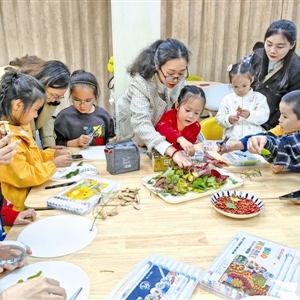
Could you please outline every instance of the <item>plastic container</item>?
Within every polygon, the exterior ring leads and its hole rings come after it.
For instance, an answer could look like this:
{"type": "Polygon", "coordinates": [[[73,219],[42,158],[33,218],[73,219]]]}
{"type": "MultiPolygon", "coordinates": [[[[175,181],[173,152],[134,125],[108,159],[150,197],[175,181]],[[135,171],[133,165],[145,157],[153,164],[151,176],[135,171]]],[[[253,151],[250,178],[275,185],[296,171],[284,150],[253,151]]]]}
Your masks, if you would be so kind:
{"type": "Polygon", "coordinates": [[[223,154],[223,156],[222,156],[227,163],[234,166],[253,166],[257,165],[261,163],[261,160],[257,157],[250,153],[246,151],[247,152],[239,151],[234,151],[236,152],[231,152],[223,154]]]}
{"type": "Polygon", "coordinates": [[[300,251],[278,243],[243,232],[237,232],[220,254],[216,258],[209,267],[202,275],[200,281],[200,287],[223,298],[232,299],[239,299],[251,296],[264,296],[289,299],[299,299],[300,257],[300,251]]]}
{"type": "Polygon", "coordinates": [[[185,299],[190,299],[191,296],[196,286],[199,282],[202,271],[200,269],[166,257],[156,254],[151,254],[131,270],[126,276],[122,278],[109,294],[106,299],[108,300],[115,299],[121,300],[130,299],[134,300],[139,299],[162,299],[166,300],[185,299]]]}

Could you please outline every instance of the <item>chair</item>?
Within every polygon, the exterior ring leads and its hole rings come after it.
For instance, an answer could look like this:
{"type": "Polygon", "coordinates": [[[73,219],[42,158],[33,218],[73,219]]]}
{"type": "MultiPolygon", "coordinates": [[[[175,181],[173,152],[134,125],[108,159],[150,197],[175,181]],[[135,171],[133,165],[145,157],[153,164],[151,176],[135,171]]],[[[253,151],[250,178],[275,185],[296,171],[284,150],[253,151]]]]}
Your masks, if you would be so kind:
{"type": "Polygon", "coordinates": [[[221,102],[224,97],[228,94],[232,93],[232,89],[230,85],[228,84],[221,84],[217,85],[213,85],[202,87],[206,97],[206,102],[205,109],[209,114],[210,117],[214,116],[217,112],[219,108],[221,102]]]}
{"type": "Polygon", "coordinates": [[[201,131],[200,133],[206,141],[207,140],[222,140],[223,132],[223,127],[218,124],[215,117],[210,117],[206,119],[205,119],[200,122],[201,127],[201,131]]]}
{"type": "Polygon", "coordinates": [[[190,73],[186,80],[187,81],[202,81],[203,79],[199,76],[191,74],[190,73]]]}

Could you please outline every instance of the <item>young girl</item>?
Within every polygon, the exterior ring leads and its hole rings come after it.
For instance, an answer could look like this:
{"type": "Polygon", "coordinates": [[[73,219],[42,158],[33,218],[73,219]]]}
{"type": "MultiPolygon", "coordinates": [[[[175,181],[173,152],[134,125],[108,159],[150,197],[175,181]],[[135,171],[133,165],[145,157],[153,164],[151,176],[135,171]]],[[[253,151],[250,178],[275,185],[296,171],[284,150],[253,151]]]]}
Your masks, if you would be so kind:
{"type": "Polygon", "coordinates": [[[6,165],[0,165],[0,175],[1,189],[4,197],[11,202],[11,205],[5,206],[2,210],[4,217],[4,224],[26,224],[30,222],[29,218],[35,219],[35,213],[32,209],[19,213],[25,209],[24,202],[31,188],[42,184],[52,177],[58,167],[66,167],[72,165],[72,159],[70,151],[66,149],[60,150],[49,149],[45,150],[40,150],[33,139],[30,127],[30,122],[37,116],[37,112],[43,105],[46,99],[45,90],[41,83],[34,78],[28,75],[15,73],[5,73],[0,82],[0,119],[9,121],[9,129],[13,134],[12,141],[20,140],[17,152],[14,156],[13,161],[6,165]]]}
{"type": "Polygon", "coordinates": [[[114,122],[110,115],[102,108],[96,105],[96,102],[100,95],[99,85],[95,77],[92,73],[81,70],[76,70],[71,76],[70,96],[73,102],[73,106],[68,107],[61,111],[56,118],[54,127],[56,135],[56,144],[59,145],[76,147],[81,146],[85,147],[89,145],[104,145],[108,142],[115,136],[114,129],[114,122]]]}
{"type": "Polygon", "coordinates": [[[133,62],[128,71],[132,79],[124,95],[119,98],[116,103],[116,116],[117,134],[121,140],[128,139],[132,139],[140,145],[145,145],[150,152],[154,148],[162,155],[168,155],[181,167],[187,167],[192,164],[191,160],[166,141],[166,138],[156,131],[155,127],[165,111],[172,108],[177,100],[181,90],[185,85],[185,80],[188,75],[188,66],[190,58],[190,53],[186,46],[178,40],[169,38],[165,40],[157,40],[141,52],[133,62]]]}
{"type": "Polygon", "coordinates": [[[234,92],[224,97],[220,105],[216,118],[219,125],[225,128],[223,133],[223,137],[228,136],[230,140],[238,140],[246,135],[255,134],[262,131],[261,125],[267,121],[269,117],[269,108],[265,96],[258,92],[253,91],[250,84],[253,82],[254,78],[251,72],[251,64],[240,62],[236,64],[228,67],[229,75],[229,79],[234,92]]]}
{"type": "Polygon", "coordinates": [[[156,126],[156,130],[162,135],[166,137],[166,140],[176,148],[176,151],[183,150],[190,156],[194,156],[195,150],[194,145],[200,132],[201,127],[198,120],[204,108],[206,101],[205,95],[202,89],[195,86],[186,85],[181,91],[179,96],[178,101],[175,105],[175,109],[172,109],[163,114],[160,120],[156,126]]]}

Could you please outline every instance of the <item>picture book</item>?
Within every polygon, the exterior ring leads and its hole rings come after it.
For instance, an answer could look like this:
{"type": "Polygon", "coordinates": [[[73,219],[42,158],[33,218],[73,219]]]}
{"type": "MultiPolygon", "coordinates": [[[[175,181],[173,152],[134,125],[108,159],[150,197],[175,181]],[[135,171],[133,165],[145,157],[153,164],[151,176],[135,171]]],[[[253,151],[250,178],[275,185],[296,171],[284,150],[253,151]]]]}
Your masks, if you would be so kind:
{"type": "Polygon", "coordinates": [[[83,179],[70,186],[59,194],[55,195],[47,200],[47,206],[51,208],[60,209],[79,214],[83,214],[91,210],[95,206],[100,203],[103,194],[118,189],[119,185],[119,181],[102,178],[94,176],[96,177],[86,177],[83,179]]]}
{"type": "Polygon", "coordinates": [[[242,232],[238,232],[229,243],[218,257],[215,259],[206,272],[204,272],[200,280],[200,285],[205,289],[207,289],[214,293],[219,293],[231,299],[238,299],[246,297],[259,295],[264,296],[268,295],[279,298],[294,298],[299,296],[300,266],[300,251],[272,241],[242,232]]]}

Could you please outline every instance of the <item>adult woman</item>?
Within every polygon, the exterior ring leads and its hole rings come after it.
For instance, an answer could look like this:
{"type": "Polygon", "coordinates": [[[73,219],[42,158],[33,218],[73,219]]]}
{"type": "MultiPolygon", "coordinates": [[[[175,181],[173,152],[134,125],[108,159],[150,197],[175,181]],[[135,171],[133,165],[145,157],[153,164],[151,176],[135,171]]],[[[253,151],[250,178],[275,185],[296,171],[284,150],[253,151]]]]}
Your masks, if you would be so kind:
{"type": "Polygon", "coordinates": [[[278,120],[280,116],[279,103],[283,95],[294,90],[300,89],[300,59],[295,53],[297,31],[295,25],[291,21],[285,20],[279,20],[272,23],[266,31],[264,41],[264,48],[255,51],[250,61],[255,73],[255,79],[252,85],[253,89],[265,95],[267,99],[270,110],[270,115],[268,121],[262,125],[267,130],[274,127],[278,124],[278,120]]]}
{"type": "MultiPolygon", "coordinates": [[[[60,103],[60,99],[64,98],[64,94],[68,89],[70,81],[70,72],[65,64],[56,60],[45,61],[35,56],[30,56],[26,55],[25,57],[17,58],[9,63],[9,65],[20,73],[28,74],[39,80],[46,88],[47,98],[45,105],[38,111],[38,117],[30,124],[34,139],[36,135],[36,130],[39,130],[39,133],[43,149],[50,147],[55,147],[54,125],[54,121],[52,117],[56,108],[60,103]]],[[[8,66],[4,69],[10,69],[8,66]]]]}
{"type": "Polygon", "coordinates": [[[188,167],[191,163],[189,157],[176,150],[162,135],[155,130],[155,126],[165,111],[171,108],[178,98],[180,91],[184,87],[186,78],[188,74],[187,66],[190,59],[190,53],[183,43],[174,39],[168,39],[166,40],[157,40],[147,48],[140,53],[128,70],[129,74],[133,77],[129,86],[124,95],[119,98],[117,102],[116,109],[117,136],[121,139],[133,139],[140,145],[146,145],[149,151],[154,148],[163,155],[168,155],[181,167],[188,167]]]}

